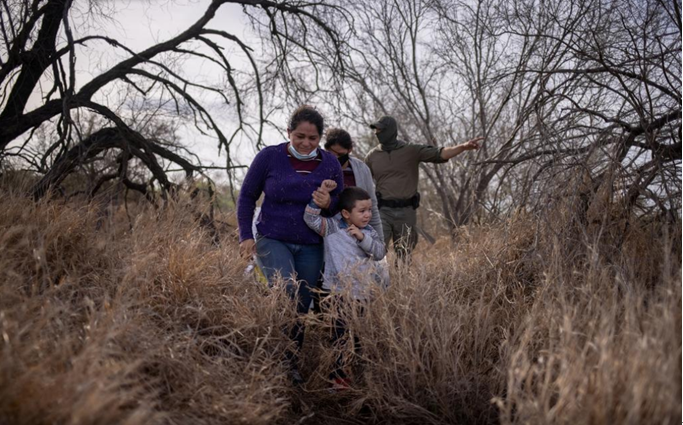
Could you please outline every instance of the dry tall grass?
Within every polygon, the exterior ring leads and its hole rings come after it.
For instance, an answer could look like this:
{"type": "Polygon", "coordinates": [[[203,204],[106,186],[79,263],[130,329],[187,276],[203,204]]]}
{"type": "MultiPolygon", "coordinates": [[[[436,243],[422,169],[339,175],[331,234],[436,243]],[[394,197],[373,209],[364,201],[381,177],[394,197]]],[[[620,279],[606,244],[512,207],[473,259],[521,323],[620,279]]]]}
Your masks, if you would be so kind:
{"type": "Polygon", "coordinates": [[[161,210],[141,207],[130,217],[122,207],[107,215],[99,204],[56,200],[37,203],[4,190],[0,210],[0,423],[124,424],[328,423],[678,423],[681,419],[681,286],[680,229],[634,219],[626,229],[580,229],[571,219],[568,207],[551,220],[552,226],[522,213],[496,226],[462,229],[456,245],[444,240],[432,247],[421,246],[412,266],[392,270],[392,286],[359,311],[346,309],[350,332],[360,340],[361,350],[355,353],[346,344],[353,389],[330,395],[326,380],[336,353],[327,340],[332,314],[309,318],[302,370],[308,382],[303,388],[291,388],[281,361],[289,342],[281,332],[293,319],[291,302],[279,291],[266,291],[244,276],[235,241],[225,236],[217,248],[182,201],[161,210]]]}

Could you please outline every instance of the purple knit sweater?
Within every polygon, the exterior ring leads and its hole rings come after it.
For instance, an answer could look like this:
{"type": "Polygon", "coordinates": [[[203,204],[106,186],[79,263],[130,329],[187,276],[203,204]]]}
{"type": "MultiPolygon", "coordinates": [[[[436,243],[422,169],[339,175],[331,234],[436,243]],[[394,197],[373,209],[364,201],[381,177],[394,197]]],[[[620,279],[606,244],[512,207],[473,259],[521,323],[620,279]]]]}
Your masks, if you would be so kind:
{"type": "Polygon", "coordinates": [[[253,239],[252,222],[256,202],[262,193],[265,194],[257,226],[258,233],[265,237],[288,243],[303,244],[315,244],[322,243],[322,238],[307,226],[304,220],[304,211],[311,199],[313,193],[326,178],[337,181],[337,189],[331,193],[334,205],[337,196],[343,187],[343,173],[338,160],[331,154],[322,150],[322,161],[314,171],[306,175],[296,173],[287,156],[286,143],[266,147],[257,154],[246,175],[239,195],[237,212],[240,240],[253,239]]]}

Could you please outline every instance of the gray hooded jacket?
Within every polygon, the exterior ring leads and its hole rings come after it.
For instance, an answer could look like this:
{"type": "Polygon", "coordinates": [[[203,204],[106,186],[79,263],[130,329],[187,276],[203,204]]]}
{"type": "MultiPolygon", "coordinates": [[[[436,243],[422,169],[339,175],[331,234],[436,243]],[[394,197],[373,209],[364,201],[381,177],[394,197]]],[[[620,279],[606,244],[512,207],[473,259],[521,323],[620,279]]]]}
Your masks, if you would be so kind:
{"type": "Polygon", "coordinates": [[[366,190],[370,195],[372,203],[372,217],[369,224],[379,235],[381,240],[384,240],[383,230],[377,202],[375,185],[372,176],[370,169],[363,161],[352,157],[349,158],[356,183],[356,186],[366,190]]]}

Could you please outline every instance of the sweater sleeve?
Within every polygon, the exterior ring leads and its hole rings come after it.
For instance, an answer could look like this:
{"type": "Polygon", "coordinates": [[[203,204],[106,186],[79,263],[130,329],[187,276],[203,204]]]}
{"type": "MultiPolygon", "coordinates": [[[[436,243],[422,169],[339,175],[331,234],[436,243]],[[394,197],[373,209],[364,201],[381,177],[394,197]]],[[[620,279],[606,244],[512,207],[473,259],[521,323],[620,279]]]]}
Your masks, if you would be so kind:
{"type": "Polygon", "coordinates": [[[239,231],[239,242],[249,239],[254,239],[252,228],[253,217],[256,203],[263,191],[268,171],[268,153],[265,149],[257,154],[249,168],[242,185],[238,199],[237,216],[239,231]]]}
{"type": "MultiPolygon", "coordinates": [[[[372,204],[371,211],[372,209],[372,216],[370,222],[371,227],[377,232],[380,239],[384,242],[384,237],[382,224],[380,215],[376,196],[374,191],[370,192],[372,204]]],[[[374,190],[374,184],[373,187],[374,190]]]]}
{"type": "Polygon", "coordinates": [[[370,235],[366,235],[362,241],[358,241],[358,244],[363,251],[373,260],[378,261],[385,257],[386,253],[386,248],[383,241],[378,234],[374,229],[370,228],[370,235]]]}
{"type": "Polygon", "coordinates": [[[337,229],[333,218],[328,218],[320,216],[321,210],[312,200],[305,209],[304,216],[304,220],[310,229],[314,231],[318,234],[323,237],[327,236],[332,233],[336,232],[337,229]]]}
{"type": "Polygon", "coordinates": [[[353,163],[353,169],[357,184],[362,188],[368,192],[371,198],[372,206],[371,208],[372,212],[372,216],[369,224],[378,233],[381,240],[384,240],[383,230],[378,205],[376,194],[376,190],[369,167],[364,163],[359,160],[353,163]]]}

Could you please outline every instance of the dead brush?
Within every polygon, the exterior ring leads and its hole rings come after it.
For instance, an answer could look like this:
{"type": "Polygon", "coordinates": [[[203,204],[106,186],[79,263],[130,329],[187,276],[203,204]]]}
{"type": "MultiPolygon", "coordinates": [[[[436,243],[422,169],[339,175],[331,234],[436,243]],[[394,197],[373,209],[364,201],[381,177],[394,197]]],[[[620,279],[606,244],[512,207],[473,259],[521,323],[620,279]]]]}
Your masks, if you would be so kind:
{"type": "Polygon", "coordinates": [[[159,210],[140,204],[110,209],[103,223],[102,208],[95,203],[54,201],[35,203],[15,193],[5,192],[0,213],[0,423],[57,423],[198,424],[231,423],[258,424],[303,422],[448,423],[672,423],[680,419],[681,330],[680,229],[633,217],[624,235],[611,229],[585,231],[567,207],[541,217],[520,213],[498,224],[460,229],[455,245],[443,240],[432,248],[419,247],[411,265],[392,268],[390,289],[377,292],[363,307],[330,308],[320,316],[309,316],[301,369],[308,381],[300,390],[290,386],[282,359],[293,343],[281,332],[295,320],[293,304],[281,289],[268,290],[243,275],[244,265],[228,235],[218,246],[190,209],[173,201],[159,210]],[[328,375],[339,352],[344,353],[353,386],[344,393],[330,394],[328,375]],[[329,344],[329,324],[341,315],[348,326],[347,343],[334,347],[329,344]],[[619,250],[606,248],[619,240],[619,250]]]}
{"type": "Polygon", "coordinates": [[[669,276],[652,294],[636,286],[623,293],[605,265],[594,264],[600,271],[592,270],[568,276],[548,276],[543,296],[538,298],[528,317],[520,328],[523,332],[510,345],[507,398],[498,400],[504,423],[675,423],[680,419],[680,405],[677,401],[681,394],[680,386],[672,377],[680,375],[681,346],[676,334],[680,329],[680,274],[669,276]]]}
{"type": "Polygon", "coordinates": [[[680,312],[680,259],[672,255],[680,241],[680,229],[670,231],[668,240],[648,223],[630,228],[619,257],[595,255],[603,250],[587,241],[578,246],[558,241],[556,230],[548,230],[536,217],[520,214],[499,225],[462,230],[458,245],[419,252],[411,266],[392,270],[392,286],[385,292],[379,291],[362,307],[331,308],[325,314],[314,345],[308,353],[316,366],[306,399],[309,406],[321,406],[318,412],[331,418],[330,405],[346,420],[399,423],[671,423],[681,417],[678,401],[681,391],[677,379],[681,371],[680,312]],[[353,381],[352,390],[332,395],[323,390],[329,386],[325,379],[338,352],[327,341],[330,325],[341,313],[349,326],[348,341],[342,346],[353,381]],[[358,337],[361,349],[354,351],[352,337],[358,337]]]}
{"type": "Polygon", "coordinates": [[[289,343],[280,331],[292,318],[290,300],[280,291],[265,292],[242,276],[243,265],[231,245],[218,248],[184,209],[170,206],[162,213],[143,206],[132,223],[118,210],[105,228],[98,225],[98,212],[92,204],[49,202],[35,204],[23,197],[5,197],[0,215],[1,276],[0,322],[2,358],[0,365],[0,423],[133,423],[272,423],[287,413],[291,394],[280,360],[289,343]]]}
{"type": "MultiPolygon", "coordinates": [[[[362,315],[357,308],[350,308],[345,319],[349,323],[350,335],[358,337],[362,349],[354,353],[351,342],[345,345],[346,357],[354,360],[359,375],[355,376],[353,391],[344,396],[346,413],[379,421],[391,418],[391,423],[490,423],[496,421],[498,413],[490,400],[504,389],[504,376],[499,350],[525,310],[525,281],[518,270],[506,271],[501,264],[519,261],[530,248],[532,231],[519,232],[513,237],[492,231],[482,231],[477,245],[467,242],[448,250],[434,250],[416,256],[411,267],[400,266],[393,270],[391,287],[385,292],[377,291],[373,299],[364,306],[362,315]]],[[[328,372],[334,355],[325,352],[321,355],[320,376],[328,372]]],[[[327,318],[328,325],[338,313],[333,309],[327,318]]]]}
{"type": "MultiPolygon", "coordinates": [[[[610,221],[587,232],[583,244],[572,244],[553,236],[546,239],[552,245],[542,252],[544,280],[529,312],[508,346],[508,371],[506,396],[497,398],[502,423],[675,423],[681,419],[681,387],[675,378],[681,374],[681,299],[680,226],[649,222],[647,218],[631,217],[629,229],[621,234],[610,227],[610,221]],[[615,240],[619,240],[618,251],[614,250],[615,240]]],[[[622,228],[620,221],[613,224],[622,228]]]]}

